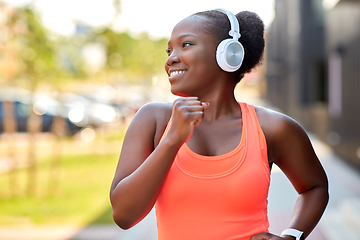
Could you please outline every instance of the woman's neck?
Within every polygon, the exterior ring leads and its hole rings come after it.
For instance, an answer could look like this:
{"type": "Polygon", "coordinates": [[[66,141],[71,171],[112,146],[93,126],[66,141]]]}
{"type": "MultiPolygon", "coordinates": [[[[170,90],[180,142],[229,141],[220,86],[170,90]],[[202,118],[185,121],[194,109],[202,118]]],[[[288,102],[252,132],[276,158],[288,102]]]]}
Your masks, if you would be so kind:
{"type": "Polygon", "coordinates": [[[212,122],[222,117],[231,117],[241,116],[241,112],[239,106],[239,105],[235,98],[234,93],[221,94],[217,93],[212,96],[208,96],[204,98],[199,100],[203,102],[208,102],[209,104],[204,113],[204,121],[212,122]]]}

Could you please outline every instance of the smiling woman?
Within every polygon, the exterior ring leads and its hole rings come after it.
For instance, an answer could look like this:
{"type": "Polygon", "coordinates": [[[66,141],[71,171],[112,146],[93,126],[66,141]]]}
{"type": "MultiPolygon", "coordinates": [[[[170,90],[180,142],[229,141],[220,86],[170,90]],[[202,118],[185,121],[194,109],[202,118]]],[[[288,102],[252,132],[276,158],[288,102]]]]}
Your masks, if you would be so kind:
{"type": "Polygon", "coordinates": [[[256,13],[244,11],[234,15],[223,8],[194,14],[182,20],[174,27],[167,47],[168,58],[165,63],[165,69],[168,75],[172,93],[180,97],[172,103],[151,103],[144,106],[139,110],[129,127],[125,137],[110,194],[114,220],[121,228],[128,229],[135,225],[145,217],[155,205],[159,240],[207,239],[218,240],[258,240],[303,239],[314,229],[328,202],[328,185],[326,175],[318,159],[304,130],[292,119],[282,114],[260,107],[237,101],[234,95],[234,90],[239,81],[261,61],[264,49],[264,24],[256,13]],[[287,176],[299,195],[289,227],[279,236],[268,232],[269,222],[267,214],[267,198],[270,182],[270,169],[275,162],[287,176]],[[237,51],[229,45],[236,44],[237,51]]]}

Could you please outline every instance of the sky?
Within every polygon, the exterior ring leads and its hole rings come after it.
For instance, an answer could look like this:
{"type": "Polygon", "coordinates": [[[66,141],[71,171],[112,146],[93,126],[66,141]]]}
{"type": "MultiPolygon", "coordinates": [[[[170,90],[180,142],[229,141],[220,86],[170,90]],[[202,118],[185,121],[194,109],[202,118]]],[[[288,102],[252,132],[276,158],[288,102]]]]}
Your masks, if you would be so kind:
{"type": "MultiPolygon", "coordinates": [[[[114,23],[113,28],[120,31],[128,31],[135,35],[147,31],[152,38],[169,37],[174,26],[184,18],[199,11],[210,10],[216,8],[224,8],[234,13],[246,10],[256,12],[263,20],[266,27],[269,26],[274,17],[274,0],[205,0],[183,0],[179,1],[159,0],[121,0],[121,13],[114,23]]],[[[45,26],[49,29],[57,33],[64,35],[70,35],[74,33],[75,28],[74,21],[79,21],[92,26],[103,26],[110,23],[114,15],[113,0],[1,0],[12,5],[19,6],[33,2],[40,14],[45,26]]]]}

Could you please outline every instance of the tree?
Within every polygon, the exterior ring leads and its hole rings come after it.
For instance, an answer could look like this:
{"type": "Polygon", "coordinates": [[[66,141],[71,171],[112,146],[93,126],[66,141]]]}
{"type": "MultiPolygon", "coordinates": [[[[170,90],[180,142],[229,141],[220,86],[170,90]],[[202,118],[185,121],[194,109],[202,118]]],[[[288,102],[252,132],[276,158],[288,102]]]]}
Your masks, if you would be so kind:
{"type": "Polygon", "coordinates": [[[117,32],[110,28],[106,27],[106,28],[99,30],[98,29],[94,31],[89,41],[101,43],[106,49],[107,62],[105,67],[105,71],[112,72],[120,72],[124,74],[127,79],[133,79],[133,81],[138,83],[144,80],[150,82],[153,76],[160,73],[163,73],[163,66],[167,57],[165,51],[167,43],[167,39],[152,40],[146,33],[141,34],[138,38],[131,37],[127,32],[117,32]]]}
{"type": "MultiPolygon", "coordinates": [[[[2,74],[7,80],[7,85],[14,85],[16,79],[21,78],[26,79],[28,88],[34,93],[40,81],[52,79],[58,76],[60,71],[56,59],[54,42],[49,39],[49,35],[30,5],[22,8],[12,8],[5,5],[0,6],[6,9],[3,11],[8,13],[4,25],[10,34],[9,38],[5,40],[5,45],[8,52],[5,64],[14,63],[9,66],[17,66],[11,67],[2,74]]],[[[29,177],[27,191],[30,195],[35,191],[36,185],[36,171],[37,167],[36,160],[36,133],[40,131],[41,127],[41,118],[33,110],[33,99],[31,99],[29,111],[30,115],[28,119],[29,145],[28,159],[29,171],[29,177]]],[[[5,132],[12,134],[16,131],[16,123],[14,115],[14,98],[10,97],[4,104],[4,122],[5,132]]]]}
{"type": "MultiPolygon", "coordinates": [[[[17,12],[0,2],[0,13],[4,15],[4,19],[0,24],[0,28],[8,34],[0,40],[0,49],[1,53],[0,62],[0,76],[7,85],[13,86],[15,80],[19,75],[21,71],[21,55],[19,49],[17,48],[18,44],[18,40],[15,36],[22,33],[24,29],[21,25],[17,23],[17,12]]],[[[7,155],[10,167],[9,174],[9,186],[11,194],[17,193],[18,186],[16,172],[18,162],[16,157],[15,150],[16,144],[15,133],[17,130],[17,126],[15,118],[15,111],[13,101],[14,96],[12,91],[7,91],[2,103],[3,119],[3,127],[6,138],[7,150],[7,155]]]]}

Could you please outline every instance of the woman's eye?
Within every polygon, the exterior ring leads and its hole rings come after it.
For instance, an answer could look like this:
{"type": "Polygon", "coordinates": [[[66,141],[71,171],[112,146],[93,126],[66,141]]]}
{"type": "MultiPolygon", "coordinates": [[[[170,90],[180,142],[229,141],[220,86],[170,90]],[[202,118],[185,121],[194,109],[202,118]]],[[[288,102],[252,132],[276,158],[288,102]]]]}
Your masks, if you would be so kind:
{"type": "Polygon", "coordinates": [[[172,50],[170,49],[166,49],[167,56],[168,54],[169,56],[172,52],[172,50]]]}
{"type": "Polygon", "coordinates": [[[193,45],[191,42],[184,42],[183,45],[183,47],[185,47],[193,45]]]}

